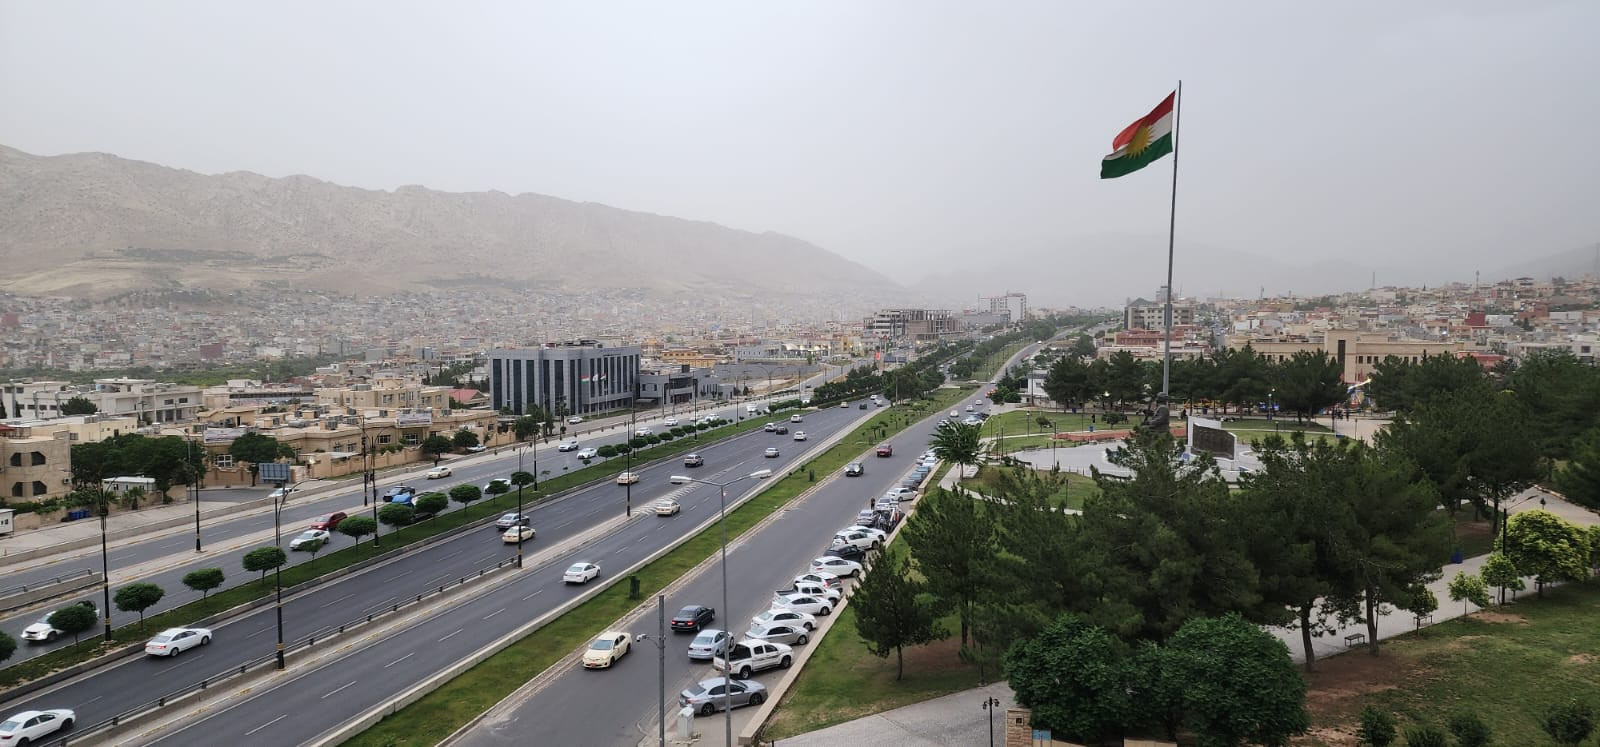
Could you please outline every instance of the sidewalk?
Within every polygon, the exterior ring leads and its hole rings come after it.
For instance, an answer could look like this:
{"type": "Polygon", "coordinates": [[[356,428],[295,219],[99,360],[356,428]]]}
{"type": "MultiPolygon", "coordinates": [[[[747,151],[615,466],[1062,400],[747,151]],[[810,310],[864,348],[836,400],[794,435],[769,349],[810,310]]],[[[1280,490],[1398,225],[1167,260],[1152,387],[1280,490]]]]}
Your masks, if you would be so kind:
{"type": "Polygon", "coordinates": [[[836,747],[840,745],[871,745],[875,747],[918,747],[979,746],[989,744],[991,721],[996,744],[1003,741],[1004,717],[1006,709],[1016,707],[1015,697],[1008,685],[1002,682],[949,695],[887,711],[774,742],[774,747],[836,747]],[[1001,705],[992,711],[983,709],[983,702],[992,697],[1001,701],[1001,705]]]}

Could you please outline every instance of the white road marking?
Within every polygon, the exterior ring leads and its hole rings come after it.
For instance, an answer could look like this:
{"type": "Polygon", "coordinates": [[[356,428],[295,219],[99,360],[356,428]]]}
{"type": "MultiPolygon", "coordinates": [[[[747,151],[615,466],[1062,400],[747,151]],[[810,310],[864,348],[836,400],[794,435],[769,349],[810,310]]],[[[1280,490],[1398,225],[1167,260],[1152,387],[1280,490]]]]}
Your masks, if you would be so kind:
{"type": "Polygon", "coordinates": [[[438,642],[442,642],[462,632],[465,629],[458,629],[450,633],[439,639],[438,638],[438,642]]]}
{"type": "Polygon", "coordinates": [[[458,550],[441,557],[440,560],[447,559],[455,556],[461,554],[465,550],[458,550]]]}
{"type": "Polygon", "coordinates": [[[319,606],[324,608],[327,607],[354,596],[354,594],[352,593],[337,598],[319,606]]]}
{"type": "Polygon", "coordinates": [[[535,591],[530,594],[523,597],[522,598],[523,601],[530,599],[535,596],[542,593],[543,589],[535,591]]]}
{"type": "Polygon", "coordinates": [[[352,681],[322,696],[321,699],[325,699],[357,683],[356,681],[352,681]]]}
{"type": "Polygon", "coordinates": [[[390,667],[414,655],[416,652],[411,652],[385,665],[384,668],[390,667]]]}
{"type": "Polygon", "coordinates": [[[263,634],[269,630],[268,628],[262,628],[262,629],[250,634],[246,635],[245,638],[253,637],[257,635],[263,634]]]}
{"type": "Polygon", "coordinates": [[[282,720],[287,717],[288,714],[284,714],[260,726],[245,733],[245,736],[250,736],[282,720]]]}
{"type": "Polygon", "coordinates": [[[502,608],[498,610],[482,618],[482,619],[486,621],[491,618],[497,615],[506,611],[506,608],[502,608]]]}

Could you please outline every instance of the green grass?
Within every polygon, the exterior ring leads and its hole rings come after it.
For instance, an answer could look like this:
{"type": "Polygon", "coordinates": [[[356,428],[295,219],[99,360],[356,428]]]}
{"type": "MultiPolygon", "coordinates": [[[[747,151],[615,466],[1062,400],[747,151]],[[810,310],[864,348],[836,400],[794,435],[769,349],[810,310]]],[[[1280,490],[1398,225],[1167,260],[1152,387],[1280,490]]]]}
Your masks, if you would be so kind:
{"type": "MultiPolygon", "coordinates": [[[[109,644],[99,635],[87,636],[79,643],[0,669],[0,687],[8,687],[35,679],[118,648],[147,639],[151,631],[192,624],[205,617],[273,594],[274,588],[271,578],[254,580],[215,592],[208,599],[187,603],[147,617],[142,625],[123,626],[114,630],[109,644]]],[[[517,507],[516,491],[473,503],[460,510],[452,511],[396,531],[380,525],[381,547],[373,548],[370,536],[355,544],[336,532],[335,543],[345,547],[316,555],[314,559],[283,567],[282,582],[286,589],[377,556],[517,507]]],[[[540,491],[524,491],[524,507],[530,507],[553,494],[611,476],[626,469],[626,458],[613,458],[540,482],[540,491]]],[[[635,453],[634,464],[643,464],[693,450],[701,443],[761,428],[764,421],[746,421],[702,432],[699,443],[692,437],[674,439],[635,453]]],[[[238,567],[222,569],[230,577],[250,575],[238,567]]],[[[168,589],[169,593],[188,593],[186,588],[168,589]]],[[[300,554],[290,553],[291,561],[300,554]]]]}
{"type": "Polygon", "coordinates": [[[1537,724],[1545,708],[1576,698],[1600,706],[1600,660],[1595,654],[1600,648],[1600,583],[1592,581],[1546,590],[1543,600],[1525,592],[1517,603],[1446,622],[1384,642],[1380,658],[1355,651],[1318,662],[1318,672],[1311,674],[1309,700],[1314,728],[1353,731],[1359,710],[1368,704],[1395,715],[1402,732],[1406,726],[1427,723],[1443,726],[1452,713],[1474,712],[1490,726],[1496,745],[1540,745],[1553,743],[1537,724]]]}
{"type": "Polygon", "coordinates": [[[896,658],[893,653],[882,659],[873,656],[856,631],[854,609],[846,605],[826,636],[812,644],[817,648],[761,734],[762,740],[781,740],[802,733],[982,685],[977,667],[959,660],[958,620],[952,615],[941,622],[951,636],[945,640],[905,650],[905,677],[896,681],[896,658]]]}
{"type": "MultiPolygon", "coordinates": [[[[1099,494],[1100,490],[1092,478],[1077,473],[1063,472],[1058,475],[1053,475],[1051,470],[1034,470],[1042,479],[1065,478],[1062,487],[1051,496],[1050,503],[1055,506],[1081,510],[1086,497],[1092,494],[1099,494]]],[[[992,497],[998,497],[999,474],[1007,470],[1022,472],[1027,467],[1006,467],[995,465],[985,465],[980,467],[976,478],[962,480],[962,485],[982,494],[992,497]]]]}
{"type": "MultiPolygon", "coordinates": [[[[641,603],[628,597],[627,584],[618,583],[502,650],[412,704],[387,717],[345,744],[372,747],[402,747],[408,745],[433,745],[549,667],[641,603]]],[[[938,390],[931,402],[915,402],[883,409],[813,461],[798,466],[759,495],[727,514],[730,542],[813,485],[811,474],[822,480],[856,458],[866,449],[910,421],[912,413],[936,410],[969,395],[966,389],[938,390]]],[[[720,545],[720,529],[712,526],[633,574],[639,578],[644,598],[649,598],[713,554],[720,545]]]]}

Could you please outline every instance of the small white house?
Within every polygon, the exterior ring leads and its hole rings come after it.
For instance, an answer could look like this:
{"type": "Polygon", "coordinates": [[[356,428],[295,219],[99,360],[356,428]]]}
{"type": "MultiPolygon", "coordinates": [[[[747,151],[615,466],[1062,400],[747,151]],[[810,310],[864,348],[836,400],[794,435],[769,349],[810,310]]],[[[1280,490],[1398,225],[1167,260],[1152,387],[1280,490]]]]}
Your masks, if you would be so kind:
{"type": "Polygon", "coordinates": [[[155,479],[146,477],[126,476],[120,476],[102,480],[102,489],[110,493],[121,495],[136,487],[142,489],[145,496],[152,496],[156,494],[155,479]]]}

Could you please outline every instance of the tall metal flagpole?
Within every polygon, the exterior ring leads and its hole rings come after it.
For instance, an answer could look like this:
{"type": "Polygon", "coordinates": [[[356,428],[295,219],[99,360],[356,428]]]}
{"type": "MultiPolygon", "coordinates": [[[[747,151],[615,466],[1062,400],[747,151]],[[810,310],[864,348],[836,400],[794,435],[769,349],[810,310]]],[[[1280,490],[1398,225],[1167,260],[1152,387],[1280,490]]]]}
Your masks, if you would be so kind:
{"type": "Polygon", "coordinates": [[[1175,230],[1176,191],[1178,170],[1179,142],[1181,119],[1181,81],[1179,79],[1174,99],[1173,158],[1171,201],[1169,216],[1169,249],[1166,280],[1166,299],[1164,313],[1164,335],[1162,395],[1164,399],[1170,399],[1171,342],[1173,309],[1173,274],[1175,230]]]}

